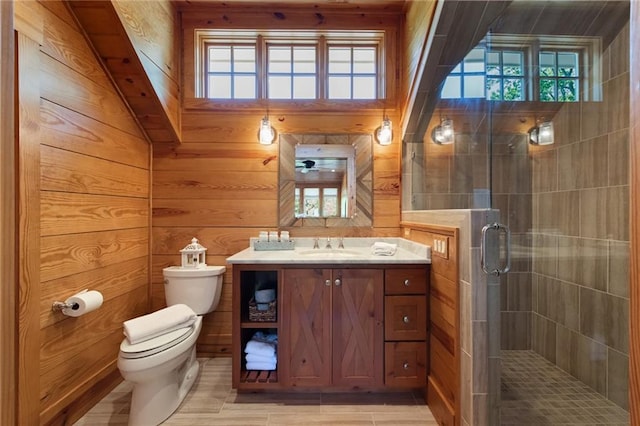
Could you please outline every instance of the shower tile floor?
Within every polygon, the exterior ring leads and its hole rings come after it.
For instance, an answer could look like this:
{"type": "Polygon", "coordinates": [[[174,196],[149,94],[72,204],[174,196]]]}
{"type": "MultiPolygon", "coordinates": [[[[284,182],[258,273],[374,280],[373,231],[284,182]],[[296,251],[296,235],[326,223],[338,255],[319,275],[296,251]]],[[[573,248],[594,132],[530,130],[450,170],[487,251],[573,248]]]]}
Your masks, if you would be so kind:
{"type": "Polygon", "coordinates": [[[549,362],[543,357],[531,351],[511,351],[502,351],[501,416],[501,425],[590,425],[625,426],[629,425],[629,413],[602,396],[583,383],[549,362]]]}
{"type": "MultiPolygon", "coordinates": [[[[273,425],[336,426],[340,425],[369,426],[383,425],[388,426],[438,426],[422,395],[408,392],[347,394],[293,393],[248,393],[239,394],[231,388],[231,358],[199,359],[202,369],[192,389],[176,412],[161,425],[166,426],[197,426],[234,425],[249,426],[253,425],[268,426],[273,425]]],[[[127,425],[129,415],[132,385],[127,382],[123,382],[73,425],[78,426],[127,425]]]]}

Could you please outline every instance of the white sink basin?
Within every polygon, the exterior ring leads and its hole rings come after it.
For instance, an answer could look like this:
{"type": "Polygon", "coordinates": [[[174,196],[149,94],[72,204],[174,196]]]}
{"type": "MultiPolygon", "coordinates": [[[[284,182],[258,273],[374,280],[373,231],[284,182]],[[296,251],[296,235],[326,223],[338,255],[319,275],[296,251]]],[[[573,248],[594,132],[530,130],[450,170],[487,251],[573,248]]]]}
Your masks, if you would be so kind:
{"type": "Polygon", "coordinates": [[[342,258],[359,257],[363,256],[363,252],[354,250],[344,249],[307,249],[305,250],[301,250],[297,252],[300,255],[307,257],[313,257],[336,258],[342,258]]]}

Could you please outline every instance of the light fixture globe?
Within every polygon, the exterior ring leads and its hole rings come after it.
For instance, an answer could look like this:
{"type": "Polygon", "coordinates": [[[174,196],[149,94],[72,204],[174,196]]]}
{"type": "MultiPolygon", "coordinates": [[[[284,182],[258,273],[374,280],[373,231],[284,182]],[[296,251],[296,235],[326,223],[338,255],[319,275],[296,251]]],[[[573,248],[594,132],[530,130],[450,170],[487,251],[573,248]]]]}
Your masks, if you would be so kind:
{"type": "Polygon", "coordinates": [[[260,144],[264,145],[268,145],[272,144],[275,139],[276,134],[275,129],[271,126],[269,118],[266,116],[261,120],[260,129],[259,127],[258,137],[260,144]]]}
{"type": "Polygon", "coordinates": [[[439,125],[434,128],[431,135],[433,142],[440,145],[444,145],[453,144],[455,140],[455,136],[453,124],[453,120],[449,119],[443,119],[439,125]]]}
{"type": "Polygon", "coordinates": [[[549,121],[547,122],[543,122],[529,131],[530,143],[534,145],[550,145],[554,143],[554,129],[553,122],[549,121]]]}
{"type": "Polygon", "coordinates": [[[388,118],[384,118],[382,122],[381,126],[376,129],[375,133],[375,137],[377,141],[380,145],[391,145],[393,135],[391,122],[388,118]]]}

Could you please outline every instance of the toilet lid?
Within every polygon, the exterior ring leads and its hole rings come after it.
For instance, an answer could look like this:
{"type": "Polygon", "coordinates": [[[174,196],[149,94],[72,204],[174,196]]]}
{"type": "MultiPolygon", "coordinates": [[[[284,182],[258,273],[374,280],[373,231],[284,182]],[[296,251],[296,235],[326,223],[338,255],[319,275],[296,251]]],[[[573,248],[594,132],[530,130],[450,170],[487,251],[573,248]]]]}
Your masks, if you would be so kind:
{"type": "Polygon", "coordinates": [[[194,326],[181,328],[142,342],[134,344],[130,344],[127,338],[123,340],[120,346],[120,353],[123,358],[140,358],[156,354],[176,345],[189,337],[194,332],[194,326]]]}

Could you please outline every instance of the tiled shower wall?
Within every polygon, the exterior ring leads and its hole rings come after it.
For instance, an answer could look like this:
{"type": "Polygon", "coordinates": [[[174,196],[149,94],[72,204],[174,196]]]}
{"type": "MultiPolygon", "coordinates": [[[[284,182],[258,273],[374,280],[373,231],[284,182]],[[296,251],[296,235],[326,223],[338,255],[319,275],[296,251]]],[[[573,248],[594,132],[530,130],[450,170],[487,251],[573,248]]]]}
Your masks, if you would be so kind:
{"type": "Polygon", "coordinates": [[[555,144],[531,152],[532,169],[533,247],[531,310],[532,349],[618,404],[627,409],[629,288],[629,55],[629,28],[628,24],[603,54],[603,98],[601,102],[584,102],[577,104],[565,104],[553,119],[556,133],[555,144]]]}
{"type": "MultiPolygon", "coordinates": [[[[500,211],[500,221],[508,225],[512,232],[512,270],[500,278],[501,332],[501,349],[532,349],[627,410],[629,277],[629,217],[629,28],[628,24],[606,49],[602,58],[602,102],[566,103],[553,118],[555,129],[555,144],[546,148],[529,145],[526,130],[511,133],[495,129],[492,137],[492,206],[500,211]]],[[[486,106],[478,104],[454,118],[456,129],[456,144],[444,146],[433,144],[428,133],[423,143],[409,143],[405,147],[403,182],[411,182],[411,186],[403,185],[403,205],[405,210],[468,209],[483,207],[482,193],[488,182],[488,134],[486,106]]],[[[428,128],[433,129],[442,114],[452,116],[455,111],[439,111],[435,113],[428,128]]],[[[493,114],[508,113],[497,110],[493,114]]]]}

